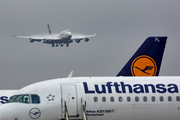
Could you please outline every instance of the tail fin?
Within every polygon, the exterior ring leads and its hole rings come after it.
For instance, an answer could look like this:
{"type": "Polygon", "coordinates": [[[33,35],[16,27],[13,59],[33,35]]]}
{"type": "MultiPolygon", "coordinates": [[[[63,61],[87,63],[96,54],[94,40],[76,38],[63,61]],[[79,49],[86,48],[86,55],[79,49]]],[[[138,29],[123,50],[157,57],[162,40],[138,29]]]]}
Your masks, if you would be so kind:
{"type": "Polygon", "coordinates": [[[48,33],[51,34],[52,34],[49,24],[47,24],[48,29],[48,33]]]}
{"type": "Polygon", "coordinates": [[[117,75],[118,76],[158,76],[159,74],[161,64],[164,51],[167,38],[168,37],[148,37],[135,53],[122,69],[117,75]]]}

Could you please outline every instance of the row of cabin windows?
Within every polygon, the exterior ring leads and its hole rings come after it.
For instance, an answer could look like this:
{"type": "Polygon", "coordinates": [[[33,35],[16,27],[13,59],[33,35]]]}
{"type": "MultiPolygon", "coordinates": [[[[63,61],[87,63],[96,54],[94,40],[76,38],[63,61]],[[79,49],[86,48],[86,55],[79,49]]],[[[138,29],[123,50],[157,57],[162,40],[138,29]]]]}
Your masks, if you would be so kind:
{"type": "MultiPolygon", "coordinates": [[[[152,96],[151,99],[152,102],[155,102],[156,101],[156,97],[154,96],[152,96]]],[[[121,102],[123,102],[123,97],[119,96],[121,97],[118,97],[118,101],[121,102]]],[[[162,96],[160,96],[159,99],[162,103],[164,101],[164,97],[162,96]]],[[[149,100],[148,99],[145,95],[143,98],[144,103],[145,102],[149,100]]],[[[131,101],[131,97],[128,96],[126,99],[128,103],[129,102],[131,101]]],[[[172,97],[171,96],[167,96],[169,97],[167,98],[170,103],[172,101],[172,97]]],[[[98,102],[98,97],[95,96],[94,98],[94,102],[98,102]]],[[[137,95],[135,98],[136,103],[137,102],[139,101],[139,97],[137,95]]],[[[180,101],[180,96],[176,96],[176,101],[180,101]]],[[[110,97],[110,101],[113,102],[114,102],[115,98],[114,100],[114,97],[110,97]]],[[[102,101],[105,102],[106,102],[106,97],[102,97],[102,101]]]]}

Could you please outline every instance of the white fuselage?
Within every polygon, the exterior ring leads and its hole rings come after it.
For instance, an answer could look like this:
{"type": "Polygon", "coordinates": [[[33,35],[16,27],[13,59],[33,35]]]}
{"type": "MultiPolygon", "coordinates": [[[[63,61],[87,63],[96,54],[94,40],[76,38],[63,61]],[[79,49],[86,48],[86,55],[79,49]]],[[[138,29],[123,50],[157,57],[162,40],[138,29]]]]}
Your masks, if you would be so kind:
{"type": "Polygon", "coordinates": [[[10,98],[10,97],[14,95],[14,93],[15,93],[19,90],[0,90],[0,105],[3,104],[5,104],[10,98]]]}
{"type": "Polygon", "coordinates": [[[28,86],[23,88],[16,93],[16,95],[29,95],[30,99],[29,103],[23,103],[19,101],[5,104],[0,106],[0,120],[30,120],[34,119],[43,120],[58,120],[64,118],[65,109],[65,103],[66,103],[68,111],[70,118],[81,119],[83,115],[82,112],[82,105],[86,105],[86,115],[89,120],[110,120],[108,119],[117,120],[178,120],[180,117],[180,77],[88,77],[81,77],[77,78],[68,78],[51,80],[37,83],[28,86]],[[38,95],[40,102],[38,103],[32,103],[32,95],[38,95]]]}
{"type": "Polygon", "coordinates": [[[44,39],[44,43],[50,44],[55,43],[66,43],[71,40],[72,34],[68,29],[66,30],[65,30],[59,33],[60,34],[55,34],[49,35],[44,39]]]}
{"type": "Polygon", "coordinates": [[[67,29],[67,30],[62,31],[59,35],[59,37],[58,35],[59,39],[64,40],[70,40],[72,36],[71,32],[67,29]]]}

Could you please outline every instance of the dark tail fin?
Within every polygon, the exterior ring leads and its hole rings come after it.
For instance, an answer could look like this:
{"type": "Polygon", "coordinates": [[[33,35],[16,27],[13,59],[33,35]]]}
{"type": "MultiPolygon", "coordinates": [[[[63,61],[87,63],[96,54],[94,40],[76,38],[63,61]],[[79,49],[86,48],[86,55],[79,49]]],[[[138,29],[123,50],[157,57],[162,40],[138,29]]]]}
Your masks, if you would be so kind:
{"type": "Polygon", "coordinates": [[[49,24],[47,24],[48,29],[48,33],[51,34],[52,34],[49,24]]]}
{"type": "Polygon", "coordinates": [[[144,42],[131,58],[117,75],[118,76],[158,76],[159,74],[160,69],[163,55],[167,38],[168,37],[148,37],[144,42]]]}

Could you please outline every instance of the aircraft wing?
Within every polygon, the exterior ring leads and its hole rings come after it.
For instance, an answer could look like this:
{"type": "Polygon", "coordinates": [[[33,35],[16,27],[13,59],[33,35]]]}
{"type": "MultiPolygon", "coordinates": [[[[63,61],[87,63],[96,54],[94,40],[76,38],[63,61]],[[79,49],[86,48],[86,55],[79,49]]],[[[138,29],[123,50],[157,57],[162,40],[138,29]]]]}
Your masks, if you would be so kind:
{"type": "Polygon", "coordinates": [[[36,40],[42,40],[46,39],[51,40],[57,40],[58,39],[57,35],[51,35],[47,34],[49,35],[41,35],[27,36],[19,36],[13,35],[14,37],[19,38],[31,39],[36,40]]]}
{"type": "Polygon", "coordinates": [[[29,36],[19,36],[13,35],[14,37],[21,38],[34,39],[41,39],[41,40],[45,38],[41,37],[37,37],[29,36]]]}
{"type": "Polygon", "coordinates": [[[75,40],[77,42],[75,43],[80,43],[80,41],[84,39],[86,43],[87,42],[88,42],[90,37],[92,37],[96,36],[96,34],[92,35],[87,35],[77,34],[73,34],[71,40],[75,40]]]}
{"type": "Polygon", "coordinates": [[[76,39],[81,39],[88,38],[96,36],[96,34],[92,35],[87,35],[77,34],[73,34],[71,39],[75,40],[76,39]]]}
{"type": "Polygon", "coordinates": [[[19,36],[13,35],[14,37],[21,38],[25,38],[30,39],[32,37],[24,36],[19,36]]]}

